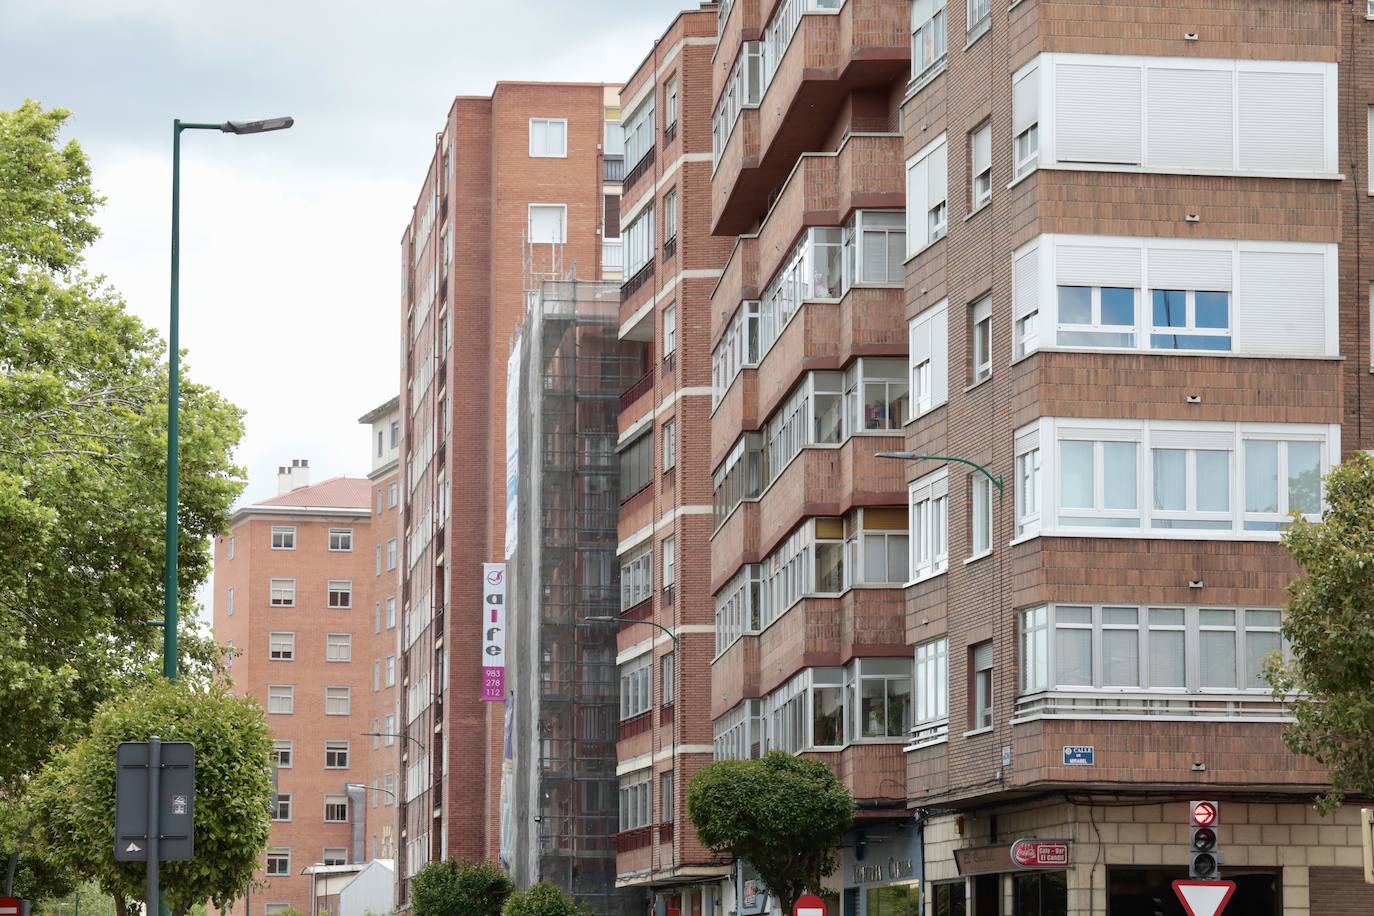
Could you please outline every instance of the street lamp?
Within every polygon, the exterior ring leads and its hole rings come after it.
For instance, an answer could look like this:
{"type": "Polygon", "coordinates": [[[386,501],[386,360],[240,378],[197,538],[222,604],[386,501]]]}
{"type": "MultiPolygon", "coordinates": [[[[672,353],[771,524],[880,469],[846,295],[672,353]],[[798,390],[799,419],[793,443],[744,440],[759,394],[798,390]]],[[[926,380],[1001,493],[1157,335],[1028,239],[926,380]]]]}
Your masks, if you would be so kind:
{"type": "Polygon", "coordinates": [[[680,646],[680,640],[679,635],[675,633],[670,628],[650,620],[639,620],[625,617],[623,614],[614,616],[590,616],[583,618],[588,621],[626,623],[635,623],[647,625],[657,628],[669,637],[676,648],[680,646]]]}
{"type": "Polygon", "coordinates": [[[960,463],[973,467],[985,475],[996,488],[1000,497],[1003,493],[1003,481],[1000,475],[995,476],[988,468],[984,466],[965,458],[950,456],[923,454],[911,451],[889,451],[876,453],[874,457],[906,460],[925,460],[948,461],[960,463]]]}
{"type": "Polygon", "coordinates": [[[417,745],[423,754],[425,751],[425,745],[417,739],[405,734],[398,733],[376,732],[363,732],[359,736],[383,738],[387,737],[402,738],[410,741],[417,745]]]}
{"type": "Polygon", "coordinates": [[[393,800],[396,799],[396,794],[392,791],[383,787],[375,787],[357,783],[345,783],[345,789],[365,791],[382,792],[390,796],[393,800]]]}
{"type": "Polygon", "coordinates": [[[177,640],[178,604],[178,557],[179,416],[179,251],[180,144],[182,132],[186,130],[215,130],[235,134],[253,134],[290,128],[295,121],[290,116],[254,121],[228,121],[218,124],[174,121],[171,239],[168,412],[168,461],[165,540],[166,550],[164,585],[165,605],[164,617],[163,674],[170,680],[175,681],[178,668],[177,640]]]}

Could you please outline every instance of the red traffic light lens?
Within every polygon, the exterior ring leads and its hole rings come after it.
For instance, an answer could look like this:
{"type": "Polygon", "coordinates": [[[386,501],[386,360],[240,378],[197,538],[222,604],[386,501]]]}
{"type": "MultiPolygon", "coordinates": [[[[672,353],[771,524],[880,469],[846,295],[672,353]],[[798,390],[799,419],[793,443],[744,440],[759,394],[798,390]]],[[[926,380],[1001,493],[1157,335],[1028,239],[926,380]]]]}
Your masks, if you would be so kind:
{"type": "Polygon", "coordinates": [[[1209,852],[1216,847],[1217,837],[1213,829],[1206,827],[1199,827],[1194,830],[1191,843],[1193,851],[1200,852],[1209,852]]]}
{"type": "Polygon", "coordinates": [[[1208,801],[1199,801],[1192,804],[1190,813],[1192,825],[1200,827],[1210,827],[1216,825],[1218,818],[1218,810],[1215,803],[1208,801]]]}

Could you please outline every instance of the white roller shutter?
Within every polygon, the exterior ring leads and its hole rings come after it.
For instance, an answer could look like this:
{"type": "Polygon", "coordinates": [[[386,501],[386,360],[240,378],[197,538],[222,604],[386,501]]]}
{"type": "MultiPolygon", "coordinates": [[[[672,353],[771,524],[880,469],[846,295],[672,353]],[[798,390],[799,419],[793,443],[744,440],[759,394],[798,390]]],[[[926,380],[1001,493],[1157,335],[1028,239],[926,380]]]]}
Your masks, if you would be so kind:
{"type": "Polygon", "coordinates": [[[1240,255],[1240,290],[1236,308],[1240,352],[1276,354],[1323,355],[1326,349],[1326,308],[1325,257],[1321,252],[1242,251],[1240,255]]]}
{"type": "Polygon", "coordinates": [[[1038,122],[1039,118],[1039,66],[1026,73],[1013,84],[1013,136],[1018,135],[1028,127],[1038,122]]]}
{"type": "Polygon", "coordinates": [[[933,208],[936,204],[947,201],[948,191],[947,162],[948,147],[942,138],[940,145],[932,151],[928,159],[928,206],[933,208]]]}
{"type": "Polygon", "coordinates": [[[1061,63],[1056,64],[1055,88],[1056,157],[1060,162],[1089,162],[1141,164],[1141,67],[1061,63]]]}
{"type": "Polygon", "coordinates": [[[1234,168],[1233,108],[1234,104],[1234,74],[1229,70],[1176,69],[1154,67],[1147,70],[1148,124],[1148,165],[1152,167],[1226,170],[1234,168]]]}
{"type": "Polygon", "coordinates": [[[945,403],[948,398],[949,368],[948,321],[948,306],[942,306],[932,317],[930,338],[931,342],[932,406],[945,403]]]}
{"type": "Polygon", "coordinates": [[[1151,447],[1165,449],[1188,449],[1230,451],[1235,448],[1235,433],[1231,430],[1213,430],[1152,428],[1149,435],[1151,447]]]}
{"type": "Polygon", "coordinates": [[[1148,253],[1148,267],[1149,285],[1150,289],[1229,291],[1233,288],[1233,257],[1231,249],[1161,248],[1151,247],[1148,253]]]}
{"type": "Polygon", "coordinates": [[[1062,285],[1141,288],[1141,249],[1137,247],[1061,245],[1056,247],[1056,283],[1062,285]]]}
{"type": "Polygon", "coordinates": [[[909,162],[906,173],[907,189],[906,233],[908,257],[928,245],[929,222],[928,213],[929,207],[927,191],[928,186],[927,171],[929,160],[909,162]]]}
{"type": "Polygon", "coordinates": [[[1240,168],[1244,170],[1321,173],[1326,171],[1326,110],[1325,81],[1323,73],[1291,73],[1242,70],[1239,75],[1240,168]]]}
{"type": "Polygon", "coordinates": [[[1014,259],[1013,266],[1013,310],[1014,318],[1018,319],[1038,310],[1040,252],[1038,246],[1031,248],[1014,259]]]}

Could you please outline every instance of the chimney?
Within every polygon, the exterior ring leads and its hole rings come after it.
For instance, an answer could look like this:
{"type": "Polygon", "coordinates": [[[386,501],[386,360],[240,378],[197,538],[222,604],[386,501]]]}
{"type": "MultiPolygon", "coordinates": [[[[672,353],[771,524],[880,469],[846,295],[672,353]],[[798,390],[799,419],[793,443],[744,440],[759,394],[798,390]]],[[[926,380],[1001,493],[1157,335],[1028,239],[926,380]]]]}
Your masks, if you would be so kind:
{"type": "Polygon", "coordinates": [[[309,485],[309,462],[305,459],[293,459],[290,466],[279,466],[278,477],[278,483],[279,495],[284,495],[292,491],[309,485]]]}

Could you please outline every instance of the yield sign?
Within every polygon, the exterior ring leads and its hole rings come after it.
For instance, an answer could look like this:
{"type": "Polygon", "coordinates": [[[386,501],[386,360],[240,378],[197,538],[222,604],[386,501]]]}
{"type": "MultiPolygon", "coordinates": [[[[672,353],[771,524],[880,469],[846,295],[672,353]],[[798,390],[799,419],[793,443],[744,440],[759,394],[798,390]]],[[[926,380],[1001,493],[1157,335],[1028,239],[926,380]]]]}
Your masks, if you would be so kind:
{"type": "Polygon", "coordinates": [[[1171,885],[1189,916],[1216,916],[1222,912],[1236,889],[1236,884],[1230,881],[1175,880],[1171,885]]]}

